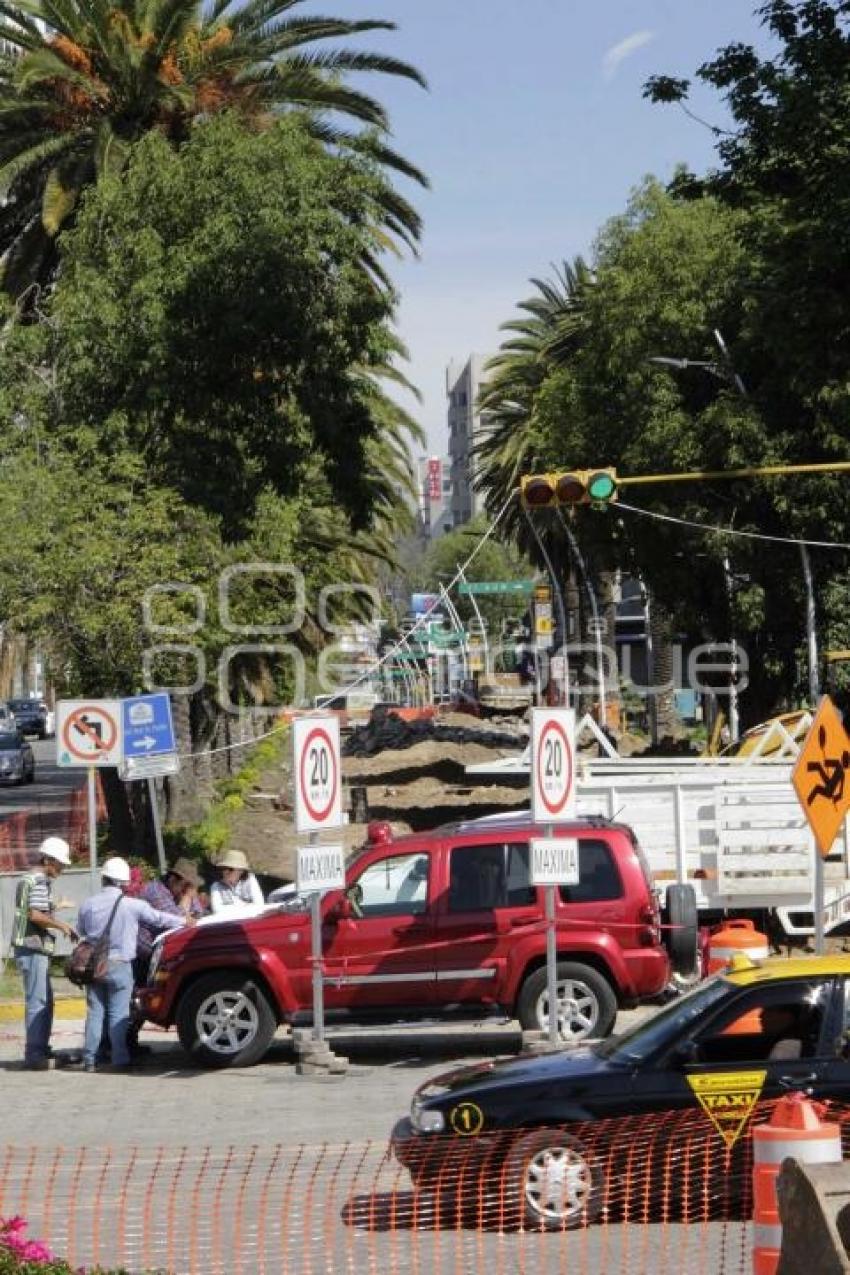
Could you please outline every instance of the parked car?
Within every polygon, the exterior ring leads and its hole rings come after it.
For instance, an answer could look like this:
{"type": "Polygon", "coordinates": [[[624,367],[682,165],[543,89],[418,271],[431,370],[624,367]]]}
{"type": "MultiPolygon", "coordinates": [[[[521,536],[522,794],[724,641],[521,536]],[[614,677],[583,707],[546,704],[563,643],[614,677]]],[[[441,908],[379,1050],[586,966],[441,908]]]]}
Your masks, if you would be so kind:
{"type": "Polygon", "coordinates": [[[40,740],[47,737],[47,709],[45,704],[38,699],[28,698],[10,700],[9,705],[17,727],[22,735],[37,735],[40,740]]]}
{"type": "MultiPolygon", "coordinates": [[[[496,1211],[503,1223],[541,1229],[565,1229],[591,1222],[607,1201],[620,1197],[634,1173],[633,1146],[619,1118],[692,1111],[704,1124],[706,1138],[720,1138],[742,1158],[735,1180],[748,1181],[750,1122],[758,1102],[797,1090],[846,1102],[850,1094],[847,1024],[850,1018],[850,956],[752,962],[745,956],[734,957],[730,971],[713,977],[619,1036],[572,1051],[484,1062],[429,1079],[414,1095],[409,1117],[396,1123],[391,1150],[419,1187],[450,1190],[461,1181],[466,1199],[476,1201],[495,1188],[501,1195],[496,1211]],[[594,1122],[616,1117],[603,1136],[597,1136],[594,1122]]],[[[675,1166],[669,1195],[691,1203],[711,1189],[728,1195],[729,1162],[716,1183],[706,1181],[698,1122],[677,1118],[655,1145],[659,1160],[675,1166]]]]}
{"type": "Polygon", "coordinates": [[[33,782],[35,775],[35,762],[32,749],[19,732],[6,728],[5,723],[0,733],[0,782],[20,784],[33,782]]]}
{"type": "MultiPolygon", "coordinates": [[[[503,820],[496,826],[473,822],[394,839],[388,824],[371,825],[369,843],[347,868],[347,890],[327,893],[322,902],[326,1014],[329,1021],[388,1022],[454,1014],[477,1018],[496,1013],[518,1019],[525,1029],[546,1029],[549,1020],[543,890],[530,884],[529,841],[540,830],[527,820],[512,824],[503,820]]],[[[158,947],[139,1006],[146,1017],[161,1025],[176,1023],[182,1045],[196,1063],[211,1066],[246,1065],[262,1058],[280,1022],[303,1024],[312,1022],[310,920],[307,913],[271,911],[253,919],[169,933],[158,947]]],[[[658,902],[644,857],[629,827],[599,819],[558,826],[555,835],[578,839],[580,883],[559,888],[556,907],[558,962],[558,1028],[566,1041],[605,1036],[612,1030],[618,1007],[658,995],[670,981],[671,965],[660,935],[658,902]]]]}

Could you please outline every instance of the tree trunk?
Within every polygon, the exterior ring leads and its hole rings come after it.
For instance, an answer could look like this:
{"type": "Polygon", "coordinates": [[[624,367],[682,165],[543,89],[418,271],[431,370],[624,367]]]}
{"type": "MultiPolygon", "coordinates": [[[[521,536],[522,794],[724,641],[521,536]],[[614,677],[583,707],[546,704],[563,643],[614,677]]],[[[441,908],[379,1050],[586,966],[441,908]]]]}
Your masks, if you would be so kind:
{"type": "Polygon", "coordinates": [[[672,625],[670,615],[652,596],[649,601],[649,624],[652,652],[651,669],[650,669],[652,688],[649,695],[650,718],[653,744],[658,746],[666,739],[677,741],[683,737],[682,721],[675,703],[674,662],[674,650],[672,636],[672,625]]]}
{"type": "Polygon", "coordinates": [[[124,856],[135,852],[137,848],[134,824],[127,786],[121,781],[115,768],[105,766],[100,772],[104,797],[106,803],[109,833],[108,840],[109,849],[114,853],[124,856]]]}

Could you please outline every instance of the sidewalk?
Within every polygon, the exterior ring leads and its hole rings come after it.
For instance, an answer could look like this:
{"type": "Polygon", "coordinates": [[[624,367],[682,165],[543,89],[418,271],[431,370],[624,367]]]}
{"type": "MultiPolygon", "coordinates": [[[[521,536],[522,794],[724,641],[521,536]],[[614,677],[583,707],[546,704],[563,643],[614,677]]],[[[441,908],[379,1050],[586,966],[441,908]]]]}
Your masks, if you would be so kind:
{"type": "MultiPolygon", "coordinates": [[[[80,990],[63,977],[53,975],[52,982],[55,1001],[54,1018],[64,1020],[84,1020],[86,1015],[86,1001],[80,990]]],[[[24,1010],[22,989],[19,994],[20,981],[10,959],[6,967],[7,975],[3,982],[3,994],[0,994],[0,1023],[12,1023],[23,1022],[24,1010]]]]}

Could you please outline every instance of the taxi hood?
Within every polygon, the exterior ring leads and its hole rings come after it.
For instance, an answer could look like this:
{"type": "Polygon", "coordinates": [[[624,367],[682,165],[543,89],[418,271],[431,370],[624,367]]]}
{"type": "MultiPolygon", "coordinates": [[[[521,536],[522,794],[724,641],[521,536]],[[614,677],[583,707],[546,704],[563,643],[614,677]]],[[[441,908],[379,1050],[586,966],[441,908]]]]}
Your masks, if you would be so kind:
{"type": "Polygon", "coordinates": [[[426,1104],[450,1096],[454,1098],[469,1093],[482,1093],[491,1089],[526,1084],[541,1085],[590,1079],[604,1073],[623,1070],[623,1063],[599,1056],[591,1044],[566,1051],[514,1058],[499,1059],[458,1068],[431,1079],[418,1089],[418,1097],[426,1104]]]}

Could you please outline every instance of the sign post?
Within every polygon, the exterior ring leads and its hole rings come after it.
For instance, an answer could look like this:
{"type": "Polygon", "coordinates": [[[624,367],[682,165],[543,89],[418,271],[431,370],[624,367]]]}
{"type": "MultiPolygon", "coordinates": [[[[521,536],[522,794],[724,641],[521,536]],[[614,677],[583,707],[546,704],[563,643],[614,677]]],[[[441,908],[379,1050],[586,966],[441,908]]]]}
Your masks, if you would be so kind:
{"type": "Polygon", "coordinates": [[[839,714],[830,698],[826,695],[821,700],[815,717],[804,742],[792,775],[792,783],[803,811],[810,824],[819,853],[815,854],[814,881],[815,950],[817,954],[823,954],[825,944],[824,903],[824,876],[823,861],[829,855],[836,836],[846,817],[850,804],[850,739],[839,714]]]}
{"type": "Polygon", "coordinates": [[[531,789],[533,822],[543,824],[546,837],[533,840],[531,846],[531,882],[546,886],[548,1035],[552,1046],[558,1043],[558,1017],[556,887],[561,884],[576,884],[578,880],[578,843],[554,837],[554,823],[575,818],[575,715],[572,709],[534,709],[531,715],[531,789]]]}
{"type": "Polygon", "coordinates": [[[319,1046],[324,1040],[324,1016],[321,897],[326,890],[345,888],[344,857],[341,847],[318,845],[318,833],[324,828],[338,828],[342,824],[339,720],[334,717],[312,717],[297,720],[293,725],[293,764],[296,832],[309,834],[309,845],[298,849],[297,891],[310,894],[313,1016],[313,1040],[319,1046]]]}
{"type": "Polygon", "coordinates": [[[155,777],[176,773],[179,769],[170,698],[166,691],[125,698],[122,702],[124,748],[124,759],[119,773],[125,781],[146,780],[160,872],[164,873],[166,869],[164,847],[155,777]]]}
{"type": "Polygon", "coordinates": [[[97,809],[96,768],[106,766],[117,766],[123,755],[121,702],[117,700],[66,700],[57,702],[56,719],[57,763],[60,767],[85,768],[87,772],[88,837],[91,884],[94,893],[98,888],[97,847],[96,839],[97,809]]]}

